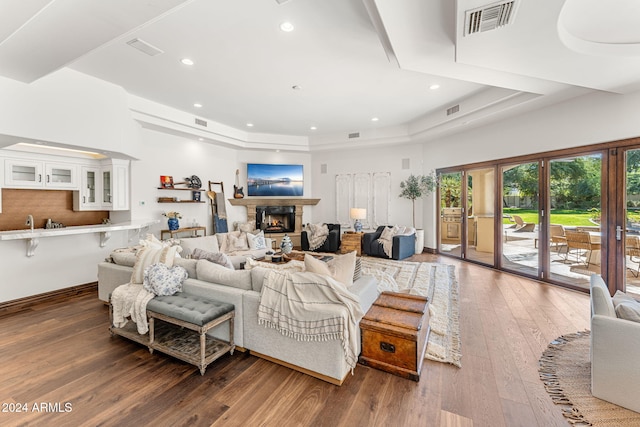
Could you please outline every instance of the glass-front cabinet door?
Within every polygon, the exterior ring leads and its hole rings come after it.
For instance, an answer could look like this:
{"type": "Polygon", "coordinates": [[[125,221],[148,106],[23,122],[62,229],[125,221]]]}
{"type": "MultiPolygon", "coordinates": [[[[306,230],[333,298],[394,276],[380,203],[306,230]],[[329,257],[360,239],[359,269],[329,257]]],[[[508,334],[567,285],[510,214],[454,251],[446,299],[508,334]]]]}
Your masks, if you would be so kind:
{"type": "Polygon", "coordinates": [[[101,202],[103,206],[107,207],[112,205],[112,187],[111,172],[111,168],[107,169],[102,169],[102,198],[101,202]]]}
{"type": "Polygon", "coordinates": [[[82,172],[81,187],[77,197],[74,201],[74,209],[79,210],[89,210],[99,208],[99,197],[101,197],[100,168],[92,167],[82,167],[82,172]]]}
{"type": "Polygon", "coordinates": [[[43,178],[43,163],[35,161],[34,162],[21,160],[7,159],[5,161],[5,185],[9,187],[41,187],[44,185],[43,178]]]}

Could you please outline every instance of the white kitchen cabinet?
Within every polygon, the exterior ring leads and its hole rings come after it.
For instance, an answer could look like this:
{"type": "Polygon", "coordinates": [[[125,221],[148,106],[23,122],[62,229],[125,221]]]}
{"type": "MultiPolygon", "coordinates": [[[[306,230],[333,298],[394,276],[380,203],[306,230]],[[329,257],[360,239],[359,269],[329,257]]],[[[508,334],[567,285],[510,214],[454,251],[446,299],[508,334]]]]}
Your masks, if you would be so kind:
{"type": "Polygon", "coordinates": [[[5,179],[4,186],[8,188],[61,189],[77,189],[78,185],[77,174],[78,166],[70,163],[54,162],[50,162],[24,159],[5,159],[5,179]]]}
{"type": "Polygon", "coordinates": [[[111,159],[108,165],[103,165],[103,182],[108,178],[110,179],[110,194],[105,193],[104,196],[105,200],[110,200],[110,210],[127,210],[130,208],[129,171],[129,160],[111,159]],[[111,172],[107,175],[104,174],[107,171],[111,172]]]}
{"type": "Polygon", "coordinates": [[[98,166],[81,166],[81,179],[80,190],[74,192],[73,196],[74,210],[80,211],[85,210],[101,210],[101,204],[98,195],[101,194],[101,168],[98,166]]]}
{"type": "Polygon", "coordinates": [[[128,210],[130,205],[129,200],[129,161],[114,159],[100,161],[99,165],[91,166],[83,166],[81,176],[81,186],[79,191],[74,193],[74,210],[128,210]]]}

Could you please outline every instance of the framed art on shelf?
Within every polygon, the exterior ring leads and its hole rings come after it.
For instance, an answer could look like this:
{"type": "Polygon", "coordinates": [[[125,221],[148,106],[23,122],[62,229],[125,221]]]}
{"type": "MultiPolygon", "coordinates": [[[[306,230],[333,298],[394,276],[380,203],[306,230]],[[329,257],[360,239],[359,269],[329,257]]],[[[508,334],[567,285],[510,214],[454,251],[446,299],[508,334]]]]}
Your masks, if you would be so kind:
{"type": "Polygon", "coordinates": [[[174,186],[173,177],[171,176],[166,176],[162,175],[161,177],[160,175],[161,187],[164,188],[173,188],[174,186]]]}

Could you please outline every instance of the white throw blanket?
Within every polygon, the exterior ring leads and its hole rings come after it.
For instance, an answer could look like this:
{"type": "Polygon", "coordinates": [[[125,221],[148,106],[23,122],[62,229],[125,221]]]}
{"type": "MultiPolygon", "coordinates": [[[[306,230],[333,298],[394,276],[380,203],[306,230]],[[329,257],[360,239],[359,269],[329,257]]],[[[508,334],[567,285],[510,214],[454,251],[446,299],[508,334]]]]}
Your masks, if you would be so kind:
{"type": "Polygon", "coordinates": [[[327,239],[329,234],[329,230],[327,224],[308,224],[307,229],[307,233],[309,244],[309,250],[313,251],[319,248],[324,244],[327,239]]]}
{"type": "Polygon", "coordinates": [[[258,324],[276,329],[284,335],[300,341],[325,341],[335,339],[341,339],[347,365],[353,369],[356,365],[358,353],[357,332],[358,323],[364,314],[357,298],[342,284],[329,276],[306,272],[291,272],[274,270],[268,273],[263,284],[258,312],[258,324]]]}
{"type": "Polygon", "coordinates": [[[141,284],[135,284],[129,283],[117,287],[113,292],[111,296],[111,302],[113,309],[113,326],[120,328],[124,327],[128,321],[127,317],[131,316],[131,319],[137,326],[138,333],[143,334],[147,333],[149,329],[146,313],[147,303],[156,295],[145,290],[141,284]]]}

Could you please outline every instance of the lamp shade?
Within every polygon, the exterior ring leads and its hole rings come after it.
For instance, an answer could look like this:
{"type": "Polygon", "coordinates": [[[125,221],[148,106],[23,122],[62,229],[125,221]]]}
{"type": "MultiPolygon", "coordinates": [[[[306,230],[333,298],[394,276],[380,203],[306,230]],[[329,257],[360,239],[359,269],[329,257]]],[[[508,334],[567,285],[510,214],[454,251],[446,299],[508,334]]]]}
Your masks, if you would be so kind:
{"type": "Polygon", "coordinates": [[[366,219],[367,212],[366,209],[362,208],[351,208],[350,211],[350,218],[353,219],[366,219]]]}

